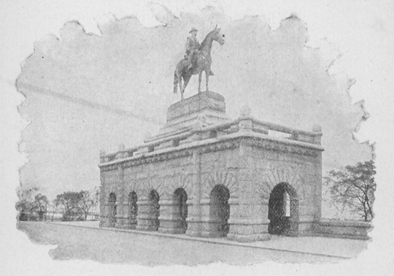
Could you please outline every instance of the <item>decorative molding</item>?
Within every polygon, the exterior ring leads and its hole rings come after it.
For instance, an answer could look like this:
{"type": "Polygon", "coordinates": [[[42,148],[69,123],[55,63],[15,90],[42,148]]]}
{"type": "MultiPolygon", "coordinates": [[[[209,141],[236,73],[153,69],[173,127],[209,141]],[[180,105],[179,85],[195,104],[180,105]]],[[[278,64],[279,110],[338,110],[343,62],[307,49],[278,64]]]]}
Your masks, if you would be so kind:
{"type": "Polygon", "coordinates": [[[232,140],[234,141],[227,141],[222,143],[218,143],[212,144],[202,147],[201,146],[200,153],[208,153],[212,152],[221,151],[225,150],[238,148],[240,144],[240,142],[238,141],[232,140]]]}
{"type": "Polygon", "coordinates": [[[287,154],[301,155],[304,156],[316,158],[319,155],[316,150],[305,149],[301,147],[286,145],[281,144],[273,142],[265,141],[254,139],[249,139],[243,143],[252,147],[254,147],[261,148],[270,151],[281,152],[287,154]]]}
{"type": "Polygon", "coordinates": [[[239,147],[240,142],[235,140],[229,141],[220,141],[215,143],[202,146],[197,145],[193,148],[190,148],[183,150],[161,153],[157,154],[157,155],[145,157],[143,156],[137,159],[124,161],[116,164],[104,165],[100,168],[101,172],[112,171],[118,169],[119,167],[126,168],[138,166],[152,163],[163,162],[170,160],[179,158],[186,157],[193,155],[193,152],[197,150],[201,153],[206,153],[226,150],[230,149],[234,149],[239,147]]]}

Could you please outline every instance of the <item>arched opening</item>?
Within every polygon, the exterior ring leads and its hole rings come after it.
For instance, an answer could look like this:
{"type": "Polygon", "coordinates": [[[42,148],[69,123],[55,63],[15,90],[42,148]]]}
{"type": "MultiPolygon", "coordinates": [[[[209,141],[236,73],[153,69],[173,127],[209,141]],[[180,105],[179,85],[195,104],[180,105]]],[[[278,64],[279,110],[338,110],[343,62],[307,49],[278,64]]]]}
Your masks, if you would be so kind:
{"type": "Polygon", "coordinates": [[[108,203],[108,211],[109,223],[109,227],[115,227],[117,210],[116,201],[116,197],[115,193],[110,193],[108,203]]]}
{"type": "Polygon", "coordinates": [[[187,223],[186,219],[188,215],[188,208],[186,203],[187,199],[187,195],[186,191],[182,188],[178,188],[174,193],[174,199],[177,215],[179,215],[180,223],[179,227],[181,228],[181,233],[185,233],[187,229],[187,223]]]}
{"type": "Polygon", "coordinates": [[[138,211],[137,200],[138,200],[136,192],[135,193],[134,191],[129,193],[128,198],[129,209],[129,213],[128,215],[130,224],[130,228],[135,229],[137,224],[137,217],[138,211]]]}
{"type": "Polygon", "coordinates": [[[216,185],[212,190],[210,197],[210,217],[212,225],[211,234],[214,236],[226,237],[229,232],[229,226],[228,221],[230,214],[230,206],[228,202],[230,197],[230,194],[228,188],[222,185],[216,185]]]}
{"type": "Polygon", "coordinates": [[[279,235],[298,236],[298,198],[296,192],[293,187],[286,183],[281,183],[276,185],[271,192],[269,200],[269,205],[268,218],[270,221],[268,231],[270,234],[279,235]]]}
{"type": "Polygon", "coordinates": [[[156,190],[152,190],[149,195],[150,211],[150,215],[151,227],[153,231],[157,231],[159,227],[160,222],[159,221],[160,209],[159,200],[160,198],[158,193],[156,190]]]}

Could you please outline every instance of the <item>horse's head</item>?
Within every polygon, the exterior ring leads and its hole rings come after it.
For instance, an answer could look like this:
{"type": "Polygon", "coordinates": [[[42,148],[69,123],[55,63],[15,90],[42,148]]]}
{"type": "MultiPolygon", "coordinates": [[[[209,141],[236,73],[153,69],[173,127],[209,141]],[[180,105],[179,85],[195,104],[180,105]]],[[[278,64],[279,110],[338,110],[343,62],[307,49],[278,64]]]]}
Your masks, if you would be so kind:
{"type": "Polygon", "coordinates": [[[223,45],[225,42],[224,38],[225,36],[220,33],[220,28],[216,28],[218,27],[216,26],[212,33],[212,39],[216,41],[221,45],[223,45]]]}

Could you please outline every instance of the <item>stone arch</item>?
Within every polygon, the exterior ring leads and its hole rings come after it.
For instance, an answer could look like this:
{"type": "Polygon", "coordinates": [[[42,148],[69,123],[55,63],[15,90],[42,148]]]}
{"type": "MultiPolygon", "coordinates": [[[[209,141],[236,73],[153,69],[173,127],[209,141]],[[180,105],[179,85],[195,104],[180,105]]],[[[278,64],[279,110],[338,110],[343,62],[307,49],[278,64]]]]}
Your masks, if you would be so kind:
{"type": "Polygon", "coordinates": [[[115,193],[113,192],[111,192],[108,197],[108,226],[111,227],[115,227],[116,222],[117,208],[117,198],[115,193]]]}
{"type": "Polygon", "coordinates": [[[271,192],[278,183],[288,183],[296,191],[299,201],[303,201],[307,196],[307,190],[305,186],[305,182],[306,177],[305,166],[301,164],[295,165],[290,164],[286,166],[282,166],[270,165],[269,169],[262,170],[258,169],[254,171],[253,175],[253,179],[257,182],[259,189],[258,194],[267,204],[269,199],[271,192]]]}
{"type": "Polygon", "coordinates": [[[192,181],[192,177],[189,175],[179,175],[175,177],[177,178],[170,178],[166,179],[166,182],[164,186],[167,187],[167,191],[172,192],[180,188],[182,188],[187,193],[189,201],[192,197],[193,188],[192,181]]]}
{"type": "Polygon", "coordinates": [[[208,199],[208,201],[211,197],[211,192],[214,188],[215,186],[220,185],[224,186],[228,189],[230,198],[234,199],[238,199],[239,195],[239,189],[237,179],[235,174],[229,171],[215,171],[208,176],[203,183],[204,183],[202,195],[203,199],[208,199]]]}
{"type": "Polygon", "coordinates": [[[270,221],[268,231],[271,234],[294,236],[298,236],[299,212],[299,202],[297,192],[289,183],[281,182],[274,187],[271,192],[268,204],[269,206],[268,214],[268,218],[270,221]]]}
{"type": "Polygon", "coordinates": [[[155,190],[159,196],[161,198],[165,196],[165,191],[163,183],[163,180],[155,179],[147,180],[143,181],[140,186],[142,187],[140,191],[141,195],[140,197],[145,198],[149,200],[149,195],[152,190],[155,190]]]}
{"type": "Polygon", "coordinates": [[[178,188],[174,191],[173,196],[173,200],[174,210],[173,214],[176,220],[179,221],[176,228],[180,230],[176,231],[179,233],[185,233],[187,229],[187,221],[186,221],[188,214],[188,207],[187,205],[188,195],[185,189],[183,188],[178,188]]]}
{"type": "Polygon", "coordinates": [[[132,192],[135,192],[138,198],[142,197],[143,195],[143,191],[144,190],[140,189],[140,185],[138,185],[138,183],[134,181],[127,183],[125,189],[126,200],[128,200],[127,196],[132,192]]]}
{"type": "Polygon", "coordinates": [[[160,225],[159,217],[160,215],[160,206],[159,202],[160,200],[160,196],[158,192],[154,189],[151,189],[148,195],[148,207],[149,205],[148,212],[148,217],[150,224],[150,229],[154,231],[157,231],[160,225]]]}
{"type": "Polygon", "coordinates": [[[138,206],[137,204],[138,200],[138,196],[136,192],[134,191],[128,193],[128,218],[130,226],[131,229],[135,229],[137,225],[138,206]]]}
{"type": "Polygon", "coordinates": [[[220,184],[214,186],[210,194],[210,208],[209,212],[210,224],[210,235],[213,236],[225,237],[229,232],[230,227],[228,222],[230,215],[230,206],[229,202],[230,196],[230,190],[225,186],[220,184]]]}

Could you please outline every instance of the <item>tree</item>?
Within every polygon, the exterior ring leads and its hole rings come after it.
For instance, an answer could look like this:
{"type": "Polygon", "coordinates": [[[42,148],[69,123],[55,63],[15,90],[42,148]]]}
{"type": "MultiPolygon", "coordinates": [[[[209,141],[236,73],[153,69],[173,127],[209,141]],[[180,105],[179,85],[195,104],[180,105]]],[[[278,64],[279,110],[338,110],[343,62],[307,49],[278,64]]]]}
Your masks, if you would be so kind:
{"type": "Polygon", "coordinates": [[[48,201],[47,210],[49,212],[50,216],[50,220],[52,221],[54,220],[54,216],[56,212],[56,199],[55,199],[50,202],[50,204],[48,201]]]}
{"type": "Polygon", "coordinates": [[[65,192],[61,194],[57,195],[56,199],[55,200],[56,206],[62,205],[64,207],[63,220],[72,220],[72,218],[76,216],[80,217],[81,213],[79,205],[80,197],[81,199],[81,194],[78,192],[74,192],[68,191],[70,192],[65,192]]]}
{"type": "Polygon", "coordinates": [[[92,207],[98,204],[99,196],[99,191],[100,190],[96,189],[92,191],[68,192],[65,192],[62,194],[57,195],[56,201],[56,206],[63,205],[64,209],[64,220],[69,220],[76,216],[80,219],[86,220],[89,212],[92,207]]]}
{"type": "Polygon", "coordinates": [[[35,219],[34,214],[38,215],[39,219],[43,220],[43,214],[46,212],[48,201],[46,196],[40,193],[35,195],[33,200],[33,195],[38,192],[40,188],[33,186],[28,187],[20,187],[17,192],[19,199],[15,206],[19,213],[19,219],[23,221],[24,220],[30,220],[35,219]]]}
{"type": "Polygon", "coordinates": [[[33,207],[32,207],[31,211],[34,212],[38,213],[39,219],[42,220],[43,220],[43,215],[47,212],[48,204],[48,200],[46,196],[40,193],[36,195],[33,203],[33,207]]]}
{"type": "Polygon", "coordinates": [[[96,191],[89,192],[91,191],[81,191],[80,194],[79,207],[81,211],[82,211],[84,216],[84,220],[86,220],[90,209],[94,206],[98,204],[99,193],[96,189],[96,191]]]}
{"type": "Polygon", "coordinates": [[[329,188],[331,196],[331,201],[334,205],[342,207],[342,211],[347,207],[352,211],[360,215],[363,220],[366,221],[372,220],[374,215],[373,212],[374,193],[376,189],[376,184],[374,180],[374,176],[376,173],[374,163],[373,161],[368,161],[363,163],[359,162],[354,166],[346,166],[345,170],[339,171],[332,170],[328,172],[328,176],[323,178],[325,183],[329,188]]]}
{"type": "Polygon", "coordinates": [[[30,217],[31,211],[33,207],[33,203],[30,201],[26,199],[21,199],[23,200],[19,200],[16,204],[15,207],[19,213],[19,220],[24,221],[26,221],[30,219],[30,217]]]}

